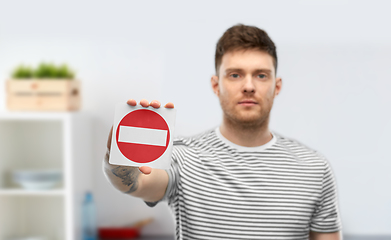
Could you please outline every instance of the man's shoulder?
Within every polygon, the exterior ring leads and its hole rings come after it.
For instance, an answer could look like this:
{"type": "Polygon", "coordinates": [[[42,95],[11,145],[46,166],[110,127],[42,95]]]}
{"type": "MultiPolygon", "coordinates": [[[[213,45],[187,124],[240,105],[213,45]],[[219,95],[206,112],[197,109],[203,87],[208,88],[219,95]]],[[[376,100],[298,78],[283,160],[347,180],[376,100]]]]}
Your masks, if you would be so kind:
{"type": "Polygon", "coordinates": [[[277,145],[284,148],[293,153],[300,156],[306,156],[310,157],[311,156],[315,157],[324,162],[328,162],[326,158],[322,153],[317,150],[298,140],[296,138],[288,137],[279,133],[273,131],[273,133],[277,138],[277,145]]]}
{"type": "Polygon", "coordinates": [[[203,132],[189,137],[178,137],[173,140],[173,145],[176,146],[180,146],[189,147],[208,142],[215,138],[215,131],[214,129],[210,129],[208,130],[203,132]]]}
{"type": "Polygon", "coordinates": [[[277,138],[279,143],[284,145],[289,146],[295,147],[300,146],[304,147],[310,150],[314,150],[313,149],[302,142],[298,140],[296,139],[298,138],[289,137],[280,133],[276,132],[277,131],[272,131],[273,135],[275,135],[277,138]]]}
{"type": "Polygon", "coordinates": [[[208,130],[199,134],[188,137],[178,137],[173,140],[173,147],[172,158],[176,160],[178,163],[183,164],[190,159],[194,159],[198,157],[199,152],[207,148],[211,145],[212,139],[216,138],[215,130],[208,130]]]}

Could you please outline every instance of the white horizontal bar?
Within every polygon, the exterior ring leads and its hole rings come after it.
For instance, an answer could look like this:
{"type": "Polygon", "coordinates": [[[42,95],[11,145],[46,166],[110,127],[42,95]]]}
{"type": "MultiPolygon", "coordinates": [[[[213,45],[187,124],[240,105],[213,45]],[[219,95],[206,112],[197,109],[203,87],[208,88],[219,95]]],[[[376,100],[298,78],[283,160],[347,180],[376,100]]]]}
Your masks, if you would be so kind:
{"type": "Polygon", "coordinates": [[[120,126],[119,133],[118,142],[134,143],[159,146],[166,146],[167,132],[167,130],[162,130],[146,128],[142,128],[125,126],[120,126]]]}

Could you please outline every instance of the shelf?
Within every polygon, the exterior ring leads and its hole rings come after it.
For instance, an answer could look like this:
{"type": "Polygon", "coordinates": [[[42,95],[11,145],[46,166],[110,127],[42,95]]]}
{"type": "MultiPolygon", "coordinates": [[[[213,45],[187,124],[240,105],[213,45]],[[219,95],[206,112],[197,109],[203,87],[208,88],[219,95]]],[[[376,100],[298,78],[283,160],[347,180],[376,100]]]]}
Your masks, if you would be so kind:
{"type": "Polygon", "coordinates": [[[66,194],[64,193],[66,192],[62,189],[44,190],[30,190],[14,188],[15,189],[0,189],[0,196],[17,196],[15,195],[24,196],[58,196],[66,194]]]}
{"type": "Polygon", "coordinates": [[[80,113],[66,112],[1,112],[0,115],[0,119],[5,120],[59,120],[70,117],[73,115],[79,114],[80,113]]]}
{"type": "Polygon", "coordinates": [[[0,221],[0,240],[16,238],[22,236],[41,236],[47,239],[65,240],[65,210],[65,201],[63,196],[55,196],[51,197],[31,195],[25,196],[10,196],[0,196],[0,206],[1,210],[0,221]]]}
{"type": "Polygon", "coordinates": [[[91,149],[92,136],[91,121],[87,113],[79,112],[0,112],[0,240],[23,235],[28,236],[44,236],[48,239],[65,240],[76,240],[81,238],[81,206],[85,192],[91,191],[92,180],[91,149]],[[62,180],[54,189],[44,190],[26,190],[13,181],[13,172],[21,169],[58,169],[62,171],[62,180]]]}

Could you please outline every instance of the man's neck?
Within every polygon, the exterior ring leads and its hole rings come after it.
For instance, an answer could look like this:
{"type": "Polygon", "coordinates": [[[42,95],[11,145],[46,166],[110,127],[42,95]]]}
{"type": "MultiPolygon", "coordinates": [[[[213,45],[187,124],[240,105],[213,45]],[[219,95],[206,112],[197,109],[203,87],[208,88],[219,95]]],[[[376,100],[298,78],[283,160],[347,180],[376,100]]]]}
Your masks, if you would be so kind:
{"type": "Polygon", "coordinates": [[[249,127],[250,126],[245,126],[238,124],[234,124],[228,121],[224,120],[220,126],[220,131],[223,136],[227,139],[233,143],[241,146],[250,147],[255,147],[263,145],[269,142],[273,137],[268,127],[268,118],[262,125],[249,127]]]}

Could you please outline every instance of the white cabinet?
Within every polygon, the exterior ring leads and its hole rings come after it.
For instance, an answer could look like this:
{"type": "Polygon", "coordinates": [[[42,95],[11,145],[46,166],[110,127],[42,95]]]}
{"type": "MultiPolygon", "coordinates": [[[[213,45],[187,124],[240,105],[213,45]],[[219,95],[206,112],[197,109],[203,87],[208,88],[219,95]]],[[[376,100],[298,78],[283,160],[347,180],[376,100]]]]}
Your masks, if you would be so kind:
{"type": "Polygon", "coordinates": [[[81,218],[80,208],[85,192],[92,188],[91,161],[91,122],[86,114],[82,113],[2,113],[0,117],[0,240],[7,240],[13,237],[22,236],[42,236],[49,240],[80,240],[81,232],[80,222],[81,218]],[[11,171],[20,169],[62,169],[63,181],[53,189],[47,190],[25,190],[12,181],[11,171]]]}

